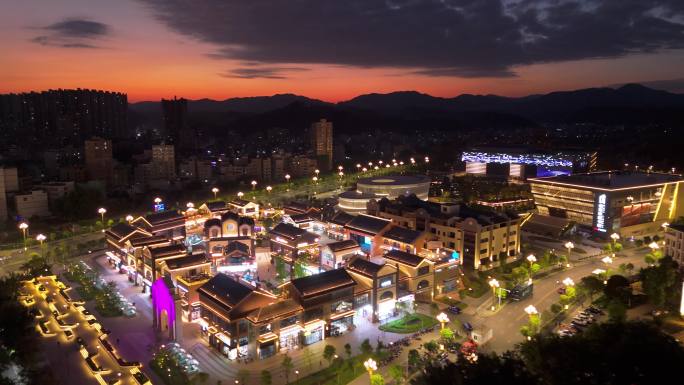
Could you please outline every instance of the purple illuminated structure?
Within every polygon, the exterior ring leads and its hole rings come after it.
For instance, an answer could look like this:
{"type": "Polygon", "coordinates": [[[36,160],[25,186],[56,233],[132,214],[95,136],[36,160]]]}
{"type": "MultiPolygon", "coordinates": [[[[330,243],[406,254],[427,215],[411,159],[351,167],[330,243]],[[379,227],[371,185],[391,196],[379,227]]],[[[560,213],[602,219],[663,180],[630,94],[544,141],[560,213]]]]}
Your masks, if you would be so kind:
{"type": "Polygon", "coordinates": [[[176,318],[175,301],[170,289],[167,285],[164,278],[159,278],[152,284],[151,291],[153,307],[153,321],[155,329],[160,331],[163,330],[162,319],[163,312],[166,311],[167,317],[167,323],[166,327],[169,332],[170,338],[175,339],[175,322],[176,318]]]}

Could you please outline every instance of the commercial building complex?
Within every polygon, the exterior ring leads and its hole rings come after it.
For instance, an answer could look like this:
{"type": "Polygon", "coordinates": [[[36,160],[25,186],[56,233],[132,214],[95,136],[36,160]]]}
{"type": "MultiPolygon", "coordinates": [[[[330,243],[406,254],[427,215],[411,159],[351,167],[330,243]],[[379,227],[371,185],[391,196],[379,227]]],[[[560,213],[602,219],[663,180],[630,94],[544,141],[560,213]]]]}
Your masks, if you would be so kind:
{"type": "Polygon", "coordinates": [[[684,188],[682,175],[639,171],[603,171],[601,172],[558,176],[554,177],[529,179],[534,200],[540,214],[570,219],[587,230],[606,235],[616,232],[624,236],[639,236],[657,231],[662,223],[671,221],[684,214],[684,188]]]}
{"type": "Polygon", "coordinates": [[[416,176],[391,175],[375,178],[365,178],[359,179],[355,190],[347,191],[340,194],[338,198],[338,208],[349,213],[361,213],[365,212],[369,201],[384,198],[393,199],[402,196],[414,195],[423,200],[427,200],[430,186],[430,178],[426,176],[416,176]]]}
{"type": "Polygon", "coordinates": [[[320,119],[322,120],[312,123],[309,134],[310,136],[310,144],[311,144],[314,156],[318,159],[318,167],[323,170],[328,171],[332,169],[333,153],[333,123],[324,119],[320,119]]]}

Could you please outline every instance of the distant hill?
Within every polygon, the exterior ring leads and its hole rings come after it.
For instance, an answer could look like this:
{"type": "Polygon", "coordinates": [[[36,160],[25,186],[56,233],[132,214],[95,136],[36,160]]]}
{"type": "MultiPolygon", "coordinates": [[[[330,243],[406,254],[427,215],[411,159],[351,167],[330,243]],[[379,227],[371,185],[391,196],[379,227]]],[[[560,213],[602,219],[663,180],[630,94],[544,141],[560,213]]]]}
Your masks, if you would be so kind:
{"type": "MultiPolygon", "coordinates": [[[[223,119],[239,121],[242,127],[300,125],[317,118],[325,117],[338,123],[343,120],[362,122],[364,126],[380,127],[405,123],[418,119],[434,122],[436,126],[462,126],[502,125],[508,120],[512,126],[519,126],[558,122],[582,122],[596,120],[614,123],[628,123],[638,115],[640,122],[649,121],[658,122],[664,120],[670,122],[684,120],[684,95],[653,89],[637,84],[628,84],[617,88],[606,87],[554,92],[515,98],[492,95],[476,95],[464,94],[451,98],[436,97],[414,91],[404,91],[381,94],[376,93],[360,95],[352,99],[334,104],[293,94],[278,94],[271,96],[232,98],[221,101],[206,99],[189,101],[189,114],[197,120],[203,121],[209,119],[218,122],[223,119]]],[[[161,118],[161,102],[138,102],[130,105],[131,115],[136,121],[159,122],[161,118]]]]}

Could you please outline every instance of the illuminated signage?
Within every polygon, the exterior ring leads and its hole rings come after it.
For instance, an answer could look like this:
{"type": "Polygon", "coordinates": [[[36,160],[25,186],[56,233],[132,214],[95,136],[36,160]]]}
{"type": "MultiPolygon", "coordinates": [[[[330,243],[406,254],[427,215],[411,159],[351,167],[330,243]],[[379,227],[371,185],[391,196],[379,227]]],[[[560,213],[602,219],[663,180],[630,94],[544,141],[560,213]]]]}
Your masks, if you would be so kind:
{"type": "Polygon", "coordinates": [[[160,212],[165,210],[165,204],[163,203],[159,203],[154,205],[154,211],[156,212],[160,212]]]}
{"type": "Polygon", "coordinates": [[[451,254],[451,259],[456,260],[458,260],[460,256],[458,251],[453,251],[451,254]]]}
{"type": "Polygon", "coordinates": [[[598,198],[597,208],[596,221],[596,227],[598,231],[605,232],[607,231],[605,227],[605,223],[606,201],[607,199],[606,194],[601,194],[598,198]]]}

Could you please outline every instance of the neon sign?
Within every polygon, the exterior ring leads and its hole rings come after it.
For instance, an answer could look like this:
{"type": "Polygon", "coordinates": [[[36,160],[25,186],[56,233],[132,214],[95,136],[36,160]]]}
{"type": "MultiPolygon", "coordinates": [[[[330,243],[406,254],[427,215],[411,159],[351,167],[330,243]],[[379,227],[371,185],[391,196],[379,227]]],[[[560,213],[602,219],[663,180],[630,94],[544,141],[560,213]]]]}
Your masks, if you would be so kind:
{"type": "Polygon", "coordinates": [[[596,220],[596,224],[597,230],[602,232],[606,232],[605,223],[606,202],[607,198],[606,199],[606,194],[601,194],[598,198],[597,211],[596,220]]]}

